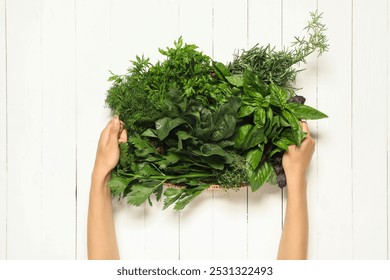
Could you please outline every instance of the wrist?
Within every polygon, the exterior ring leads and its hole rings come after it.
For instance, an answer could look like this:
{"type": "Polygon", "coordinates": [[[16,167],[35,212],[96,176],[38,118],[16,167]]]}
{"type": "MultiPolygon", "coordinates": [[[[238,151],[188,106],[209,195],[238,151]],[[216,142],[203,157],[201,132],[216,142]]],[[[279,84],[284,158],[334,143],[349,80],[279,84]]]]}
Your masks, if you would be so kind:
{"type": "Polygon", "coordinates": [[[297,176],[291,176],[286,178],[287,180],[287,185],[288,193],[291,195],[298,195],[303,196],[301,195],[306,195],[307,185],[307,181],[305,177],[297,176]]]}
{"type": "Polygon", "coordinates": [[[111,176],[111,172],[106,172],[108,171],[101,170],[94,168],[94,169],[91,176],[91,180],[93,183],[93,185],[102,186],[107,186],[108,181],[109,181],[111,176]]]}

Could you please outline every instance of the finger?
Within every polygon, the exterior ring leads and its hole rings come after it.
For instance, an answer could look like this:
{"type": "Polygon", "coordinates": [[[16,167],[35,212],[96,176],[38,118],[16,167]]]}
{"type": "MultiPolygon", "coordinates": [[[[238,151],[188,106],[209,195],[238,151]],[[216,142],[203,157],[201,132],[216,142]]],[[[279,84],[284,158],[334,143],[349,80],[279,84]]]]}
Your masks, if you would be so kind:
{"type": "Polygon", "coordinates": [[[108,122],[108,123],[101,133],[100,136],[99,143],[100,145],[103,144],[105,145],[108,141],[109,137],[110,126],[111,122],[108,122]]]}
{"type": "Polygon", "coordinates": [[[118,118],[119,117],[114,117],[111,121],[110,125],[109,134],[108,144],[116,145],[118,144],[118,140],[120,128],[120,122],[118,118]]]}
{"type": "Polygon", "coordinates": [[[125,130],[124,128],[120,134],[119,138],[118,143],[123,143],[127,142],[127,133],[126,128],[125,130]]]}
{"type": "Polygon", "coordinates": [[[123,122],[121,120],[120,123],[120,129],[119,134],[121,134],[125,127],[123,122]]]}
{"type": "Polygon", "coordinates": [[[307,132],[305,133],[310,134],[309,128],[307,122],[303,120],[302,119],[300,123],[301,125],[302,131],[307,132]]]}

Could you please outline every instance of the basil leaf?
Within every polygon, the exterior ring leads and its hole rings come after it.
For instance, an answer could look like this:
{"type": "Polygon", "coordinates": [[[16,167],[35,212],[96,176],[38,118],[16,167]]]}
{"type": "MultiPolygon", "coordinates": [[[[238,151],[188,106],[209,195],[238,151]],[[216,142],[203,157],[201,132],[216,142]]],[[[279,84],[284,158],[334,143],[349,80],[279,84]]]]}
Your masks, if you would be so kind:
{"type": "Polygon", "coordinates": [[[234,140],[236,149],[237,148],[241,148],[243,146],[244,140],[249,132],[252,128],[252,125],[248,124],[246,125],[242,125],[244,126],[239,127],[237,134],[234,140]]]}
{"type": "Polygon", "coordinates": [[[317,120],[318,119],[327,118],[328,116],[320,111],[316,109],[306,105],[297,103],[289,103],[287,106],[288,109],[299,119],[317,120]]]}
{"type": "Polygon", "coordinates": [[[226,76],[226,80],[231,84],[234,86],[239,87],[243,87],[244,79],[242,75],[234,75],[232,76],[226,76]]]}
{"type": "Polygon", "coordinates": [[[290,112],[285,110],[281,112],[283,113],[282,114],[285,119],[286,119],[289,124],[293,129],[294,130],[300,131],[301,129],[301,127],[298,118],[290,113],[290,112]]]}
{"type": "Polygon", "coordinates": [[[284,137],[279,139],[275,142],[274,141],[274,145],[284,150],[288,150],[288,148],[291,144],[292,145],[296,144],[295,141],[292,140],[284,137]]]}
{"type": "Polygon", "coordinates": [[[244,77],[243,82],[244,92],[248,92],[247,93],[251,92],[255,92],[261,96],[262,97],[266,96],[268,87],[267,86],[260,78],[256,73],[248,69],[244,71],[244,77]]]}
{"type": "Polygon", "coordinates": [[[257,126],[262,127],[265,125],[266,119],[266,113],[264,108],[260,107],[257,107],[254,113],[254,122],[257,126]]]}
{"type": "Polygon", "coordinates": [[[235,147],[244,150],[246,150],[255,146],[261,143],[265,140],[264,131],[262,128],[248,124],[240,127],[237,134],[235,138],[235,147]]]}
{"type": "Polygon", "coordinates": [[[272,168],[270,164],[266,162],[261,166],[259,167],[254,170],[252,168],[248,168],[248,175],[251,188],[252,192],[256,191],[267,181],[270,176],[272,172],[272,168]]]}
{"type": "Polygon", "coordinates": [[[254,112],[256,108],[252,106],[248,106],[245,105],[241,106],[238,112],[237,118],[242,118],[248,116],[254,112]]]}
{"type": "Polygon", "coordinates": [[[284,108],[287,103],[287,99],[288,95],[286,91],[279,87],[274,84],[270,84],[269,88],[270,94],[270,102],[271,104],[280,108],[284,108]]]}
{"type": "Polygon", "coordinates": [[[263,152],[262,148],[256,148],[249,151],[246,156],[246,162],[251,166],[253,170],[255,170],[259,164],[261,160],[263,152]]]}

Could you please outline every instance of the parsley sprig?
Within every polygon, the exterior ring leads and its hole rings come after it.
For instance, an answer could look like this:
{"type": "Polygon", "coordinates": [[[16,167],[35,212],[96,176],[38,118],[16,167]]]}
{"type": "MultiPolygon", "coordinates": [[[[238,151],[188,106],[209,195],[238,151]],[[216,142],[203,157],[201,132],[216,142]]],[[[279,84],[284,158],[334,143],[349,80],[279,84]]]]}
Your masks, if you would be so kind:
{"type": "Polygon", "coordinates": [[[282,188],[287,184],[281,162],[282,155],[289,145],[300,144],[305,135],[300,126],[299,119],[320,119],[328,116],[304,103],[304,98],[295,94],[294,83],[298,71],[294,66],[305,61],[306,57],[316,51],[321,55],[328,48],[324,25],[320,21],[321,15],[316,12],[312,14],[306,29],[309,38],[296,37],[291,49],[277,51],[269,45],[265,47],[256,46],[235,56],[232,62],[225,66],[199,51],[196,45],[184,43],[181,37],[170,47],[158,50],[166,59],[153,64],[146,58],[137,56],[125,75],[112,75],[109,79],[113,83],[107,94],[107,104],[124,122],[129,134],[129,141],[120,145],[121,153],[120,160],[108,184],[114,196],[126,197],[129,203],[138,206],[147,201],[152,205],[151,196],[155,195],[158,201],[164,196],[164,209],[174,204],[174,209],[181,210],[211,184],[217,184],[225,188],[235,188],[249,184],[254,192],[267,182],[276,183],[282,188]],[[164,190],[163,186],[168,183],[175,186],[164,190]]]}

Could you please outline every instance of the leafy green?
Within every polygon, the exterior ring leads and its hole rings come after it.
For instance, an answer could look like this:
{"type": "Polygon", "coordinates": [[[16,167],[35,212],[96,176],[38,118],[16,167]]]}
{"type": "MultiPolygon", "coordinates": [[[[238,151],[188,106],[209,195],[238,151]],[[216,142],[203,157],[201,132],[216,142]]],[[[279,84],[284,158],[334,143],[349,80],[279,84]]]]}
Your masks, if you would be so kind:
{"type": "Polygon", "coordinates": [[[181,37],[170,47],[158,50],[165,58],[153,64],[146,58],[137,56],[124,76],[112,74],[109,80],[113,83],[107,93],[106,104],[124,121],[128,134],[128,142],[120,144],[120,158],[108,184],[114,196],[126,197],[129,204],[139,206],[147,201],[152,204],[151,196],[159,200],[164,196],[163,209],[173,206],[174,210],[181,210],[213,183],[226,188],[236,188],[249,184],[254,192],[267,182],[285,187],[286,179],[281,162],[283,153],[291,145],[299,145],[306,135],[300,127],[300,119],[320,119],[328,116],[318,110],[303,104],[306,99],[295,94],[294,82],[298,71],[294,66],[298,63],[305,62],[306,57],[317,50],[320,54],[328,49],[324,25],[320,23],[321,16],[316,12],[311,14],[311,20],[306,28],[308,38],[295,38],[291,49],[286,48],[279,52],[270,46],[260,47],[256,46],[235,56],[232,62],[225,66],[199,51],[196,45],[184,43],[181,37]],[[165,189],[164,184],[176,185],[165,189]]]}

